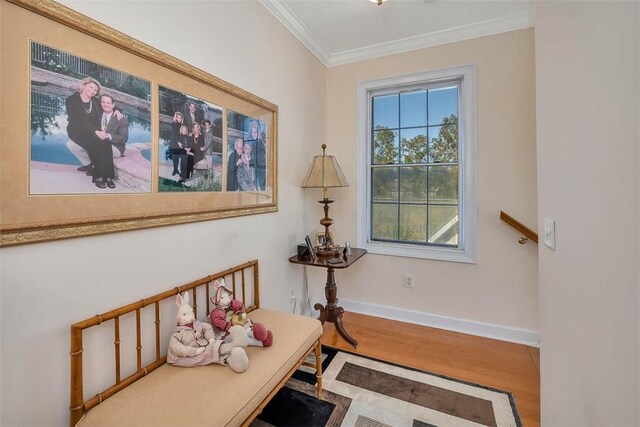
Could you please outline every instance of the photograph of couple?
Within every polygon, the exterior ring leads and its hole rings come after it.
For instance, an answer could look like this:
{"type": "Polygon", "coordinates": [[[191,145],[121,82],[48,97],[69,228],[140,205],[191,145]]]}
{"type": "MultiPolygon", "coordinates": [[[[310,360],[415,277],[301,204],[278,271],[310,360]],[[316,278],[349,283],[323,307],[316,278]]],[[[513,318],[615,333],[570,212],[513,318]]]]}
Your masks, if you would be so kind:
{"type": "Polygon", "coordinates": [[[267,188],[267,160],[266,125],[263,121],[229,110],[227,116],[227,172],[226,191],[251,191],[264,192],[267,188]]]}
{"type": "Polygon", "coordinates": [[[160,128],[159,149],[159,192],[192,191],[222,191],[222,107],[186,94],[159,86],[159,124],[160,128]]]}
{"type": "Polygon", "coordinates": [[[31,100],[30,195],[129,193],[149,193],[151,189],[151,125],[151,82],[90,61],[69,53],[35,42],[31,42],[31,100]]]}

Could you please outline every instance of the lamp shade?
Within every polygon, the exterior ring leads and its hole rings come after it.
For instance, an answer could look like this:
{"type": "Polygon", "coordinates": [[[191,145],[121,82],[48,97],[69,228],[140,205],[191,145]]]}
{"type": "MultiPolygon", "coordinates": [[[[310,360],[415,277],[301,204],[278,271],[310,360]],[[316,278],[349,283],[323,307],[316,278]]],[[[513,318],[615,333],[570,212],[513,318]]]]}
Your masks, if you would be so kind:
{"type": "Polygon", "coordinates": [[[302,188],[317,188],[340,187],[348,187],[349,185],[334,156],[325,155],[324,152],[326,147],[323,143],[323,155],[315,156],[302,184],[302,188]]]}

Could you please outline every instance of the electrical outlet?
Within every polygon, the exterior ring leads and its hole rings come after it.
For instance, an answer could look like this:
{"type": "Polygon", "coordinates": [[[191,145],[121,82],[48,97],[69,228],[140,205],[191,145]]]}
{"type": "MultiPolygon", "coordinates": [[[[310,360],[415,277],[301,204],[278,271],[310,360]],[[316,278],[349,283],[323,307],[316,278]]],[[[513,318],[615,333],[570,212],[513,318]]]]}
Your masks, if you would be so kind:
{"type": "Polygon", "coordinates": [[[290,292],[290,301],[292,302],[296,301],[296,297],[295,293],[293,289],[291,289],[290,292]]]}
{"type": "Polygon", "coordinates": [[[411,275],[405,275],[404,278],[404,286],[407,288],[412,288],[414,287],[413,280],[413,276],[411,275]]]}

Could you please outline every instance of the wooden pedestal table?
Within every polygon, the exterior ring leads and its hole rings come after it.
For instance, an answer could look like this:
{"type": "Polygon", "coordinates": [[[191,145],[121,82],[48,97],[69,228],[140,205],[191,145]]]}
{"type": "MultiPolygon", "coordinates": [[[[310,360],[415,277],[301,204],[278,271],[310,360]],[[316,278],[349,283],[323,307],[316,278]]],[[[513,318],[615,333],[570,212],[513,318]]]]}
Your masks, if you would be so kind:
{"type": "Polygon", "coordinates": [[[334,258],[316,257],[313,259],[309,257],[300,258],[296,255],[289,258],[289,262],[309,266],[327,268],[327,280],[325,288],[325,293],[327,301],[326,305],[319,303],[314,304],[314,308],[320,311],[319,319],[321,323],[328,322],[334,323],[337,331],[341,337],[355,348],[357,347],[357,341],[347,333],[343,326],[342,319],[344,309],[338,306],[337,289],[334,273],[334,269],[343,269],[347,268],[367,253],[366,249],[352,248],[350,256],[342,256],[334,258]],[[333,262],[340,259],[340,262],[335,263],[333,262]]]}

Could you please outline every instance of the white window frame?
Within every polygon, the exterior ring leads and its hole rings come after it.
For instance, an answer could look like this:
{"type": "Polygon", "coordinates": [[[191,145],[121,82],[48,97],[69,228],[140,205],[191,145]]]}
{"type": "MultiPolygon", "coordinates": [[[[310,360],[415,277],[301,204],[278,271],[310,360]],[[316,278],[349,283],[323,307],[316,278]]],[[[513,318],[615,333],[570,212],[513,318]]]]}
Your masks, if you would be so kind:
{"type": "Polygon", "coordinates": [[[474,64],[470,64],[451,68],[435,70],[383,79],[361,82],[357,86],[357,210],[357,237],[358,247],[367,249],[369,253],[467,263],[476,263],[477,236],[476,179],[476,140],[475,133],[476,111],[476,68],[474,64]],[[371,171],[371,105],[369,101],[371,93],[386,89],[400,88],[402,86],[420,84],[432,84],[451,79],[460,80],[459,104],[459,137],[460,155],[458,160],[459,180],[459,246],[454,248],[426,245],[417,245],[408,243],[372,241],[370,237],[371,223],[370,199],[371,171]]]}

